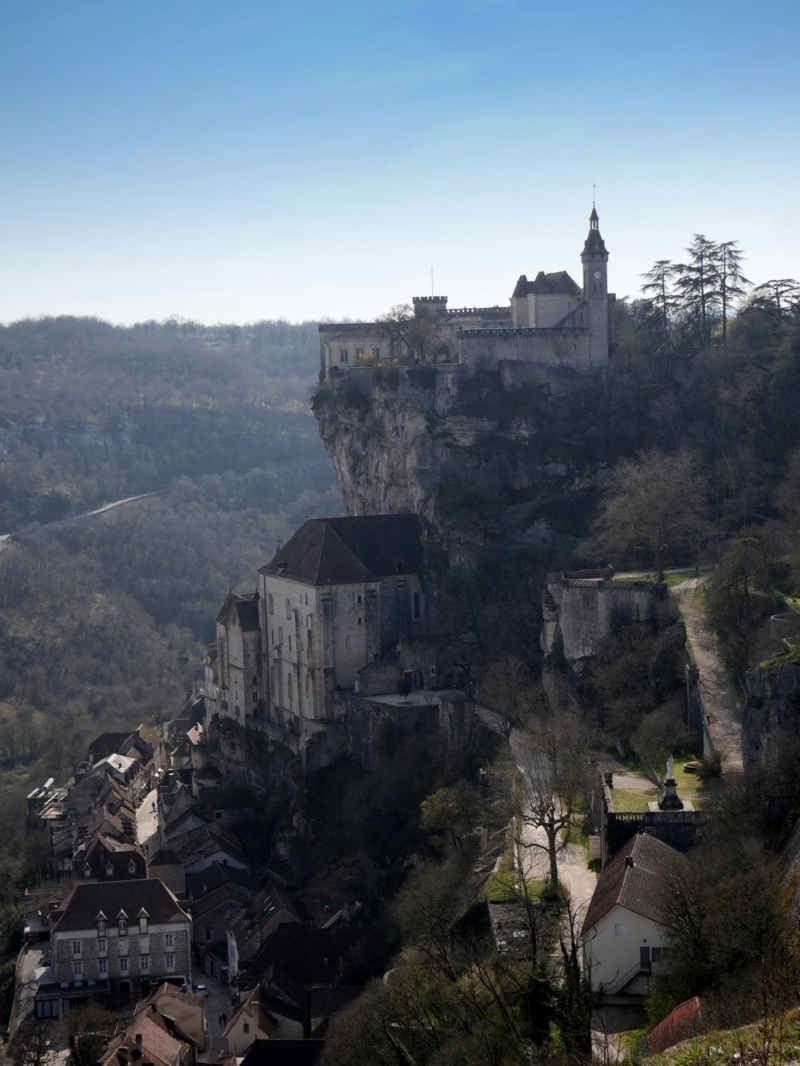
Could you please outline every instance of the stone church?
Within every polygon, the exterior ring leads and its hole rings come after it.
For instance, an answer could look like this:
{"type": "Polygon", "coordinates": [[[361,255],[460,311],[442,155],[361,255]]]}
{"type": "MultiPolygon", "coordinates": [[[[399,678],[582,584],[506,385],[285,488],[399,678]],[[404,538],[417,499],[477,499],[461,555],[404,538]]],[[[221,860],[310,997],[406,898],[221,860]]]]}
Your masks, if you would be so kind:
{"type": "Polygon", "coordinates": [[[467,375],[509,361],[530,363],[588,374],[600,371],[606,366],[613,343],[614,294],[608,291],[608,253],[599,229],[599,216],[593,207],[588,235],[581,254],[582,286],[577,284],[566,270],[547,273],[540,270],[531,281],[524,274],[519,277],[507,306],[449,309],[446,296],[414,297],[414,320],[406,333],[382,322],[326,324],[319,326],[322,373],[327,377],[352,368],[415,362],[459,364],[467,375]],[[413,339],[415,324],[418,336],[425,334],[425,343],[416,346],[413,339]]]}
{"type": "Polygon", "coordinates": [[[258,729],[298,754],[341,718],[340,694],[396,693],[398,680],[406,677],[420,688],[435,685],[436,667],[427,648],[428,614],[423,576],[425,531],[415,514],[309,519],[259,572],[259,589],[246,595],[229,594],[216,620],[217,638],[206,663],[206,710],[258,729]]]}

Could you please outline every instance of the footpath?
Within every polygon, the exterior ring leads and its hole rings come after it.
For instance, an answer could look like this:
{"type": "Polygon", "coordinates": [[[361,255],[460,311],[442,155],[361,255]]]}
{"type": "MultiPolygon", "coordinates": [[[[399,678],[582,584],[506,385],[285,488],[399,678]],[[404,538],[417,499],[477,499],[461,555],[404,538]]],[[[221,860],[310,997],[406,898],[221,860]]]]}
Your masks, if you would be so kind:
{"type": "Polygon", "coordinates": [[[705,576],[692,578],[674,587],[672,592],[686,630],[688,649],[699,672],[699,688],[709,719],[709,729],[715,748],[725,755],[725,769],[729,772],[743,772],[741,739],[743,702],[726,673],[719,651],[718,641],[702,610],[700,588],[705,576]]]}

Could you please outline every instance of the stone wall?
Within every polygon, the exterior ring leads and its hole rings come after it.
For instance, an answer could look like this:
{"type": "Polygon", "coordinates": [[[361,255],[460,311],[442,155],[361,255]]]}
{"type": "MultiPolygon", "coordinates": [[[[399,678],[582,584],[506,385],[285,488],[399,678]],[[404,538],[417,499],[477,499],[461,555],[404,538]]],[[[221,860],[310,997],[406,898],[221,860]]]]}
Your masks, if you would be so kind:
{"type": "Polygon", "coordinates": [[[547,587],[543,597],[543,623],[541,646],[545,654],[552,654],[562,647],[566,661],[571,662],[593,655],[602,639],[609,635],[614,621],[640,622],[654,619],[663,627],[676,616],[666,584],[645,581],[627,582],[615,581],[607,576],[584,576],[556,573],[548,575],[547,587]]]}

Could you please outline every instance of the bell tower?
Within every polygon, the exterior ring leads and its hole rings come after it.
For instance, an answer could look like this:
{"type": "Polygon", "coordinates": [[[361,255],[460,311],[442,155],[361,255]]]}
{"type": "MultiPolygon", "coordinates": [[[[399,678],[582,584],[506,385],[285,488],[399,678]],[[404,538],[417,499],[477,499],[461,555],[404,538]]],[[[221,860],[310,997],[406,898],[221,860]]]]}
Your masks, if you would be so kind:
{"type": "Polygon", "coordinates": [[[588,310],[590,335],[589,346],[589,371],[607,365],[612,339],[613,325],[611,319],[614,297],[608,291],[608,252],[599,230],[599,217],[593,204],[590,220],[590,227],[581,257],[583,268],[583,294],[588,310]]]}
{"type": "Polygon", "coordinates": [[[581,257],[583,268],[583,285],[584,297],[588,300],[602,298],[606,298],[608,294],[607,273],[608,253],[599,230],[599,217],[594,206],[590,218],[590,228],[581,257]]]}

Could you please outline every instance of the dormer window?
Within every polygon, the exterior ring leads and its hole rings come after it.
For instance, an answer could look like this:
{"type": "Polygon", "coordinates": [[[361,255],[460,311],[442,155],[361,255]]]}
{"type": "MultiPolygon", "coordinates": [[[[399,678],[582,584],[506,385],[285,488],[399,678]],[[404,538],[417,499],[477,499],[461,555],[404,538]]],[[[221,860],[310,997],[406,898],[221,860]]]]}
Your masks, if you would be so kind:
{"type": "Polygon", "coordinates": [[[91,869],[88,864],[83,867],[82,874],[84,878],[89,878],[91,875],[91,869]]]}
{"type": "Polygon", "coordinates": [[[132,858],[128,864],[127,868],[127,872],[133,876],[136,872],[136,865],[132,858]]]}
{"type": "Polygon", "coordinates": [[[114,873],[114,869],[113,864],[110,862],[106,864],[105,870],[106,876],[111,877],[114,873]]]}
{"type": "Polygon", "coordinates": [[[146,935],[148,931],[148,914],[143,908],[138,915],[139,933],[142,935],[146,935]]]}
{"type": "Polygon", "coordinates": [[[128,921],[127,916],[124,912],[120,912],[117,919],[118,925],[118,932],[119,936],[127,936],[128,928],[128,921]]]}
{"type": "Polygon", "coordinates": [[[97,935],[100,937],[106,936],[106,920],[105,916],[102,912],[97,915],[96,922],[97,935]]]}

